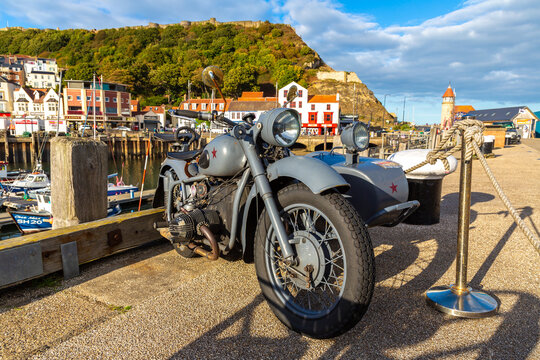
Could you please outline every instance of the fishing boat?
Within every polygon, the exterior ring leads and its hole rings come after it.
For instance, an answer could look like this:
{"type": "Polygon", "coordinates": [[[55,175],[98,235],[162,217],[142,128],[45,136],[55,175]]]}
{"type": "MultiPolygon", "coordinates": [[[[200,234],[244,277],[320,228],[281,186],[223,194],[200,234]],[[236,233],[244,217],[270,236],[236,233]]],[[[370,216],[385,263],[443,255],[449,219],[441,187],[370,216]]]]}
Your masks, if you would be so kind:
{"type": "Polygon", "coordinates": [[[23,170],[21,169],[8,171],[7,168],[8,162],[2,161],[0,161],[0,184],[4,186],[8,186],[18,179],[30,172],[27,170],[23,170]]]}
{"type": "Polygon", "coordinates": [[[113,174],[108,175],[108,179],[112,179],[116,177],[117,180],[116,183],[108,183],[107,194],[107,196],[111,196],[118,195],[126,193],[130,193],[134,194],[135,192],[139,190],[137,186],[133,185],[125,185],[121,177],[119,179],[117,173],[115,173],[113,174]]]}
{"type": "MultiPolygon", "coordinates": [[[[7,211],[15,222],[17,227],[21,233],[25,234],[52,229],[53,218],[51,211],[51,198],[50,189],[36,190],[37,204],[38,205],[23,211],[7,211]]],[[[107,210],[107,217],[118,215],[121,211],[120,204],[110,204],[107,210]]]]}
{"type": "Polygon", "coordinates": [[[34,190],[48,187],[50,185],[50,181],[48,177],[45,173],[41,172],[34,172],[27,175],[21,180],[15,180],[9,185],[8,190],[13,193],[20,192],[25,192],[30,190],[34,190]]]}

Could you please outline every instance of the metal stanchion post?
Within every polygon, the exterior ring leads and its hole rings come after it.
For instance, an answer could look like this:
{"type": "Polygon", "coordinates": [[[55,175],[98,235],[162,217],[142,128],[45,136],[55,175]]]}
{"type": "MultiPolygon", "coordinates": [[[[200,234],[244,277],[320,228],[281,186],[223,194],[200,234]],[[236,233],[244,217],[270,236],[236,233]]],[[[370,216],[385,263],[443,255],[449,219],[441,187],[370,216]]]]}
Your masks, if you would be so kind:
{"type": "Polygon", "coordinates": [[[426,292],[426,299],[427,303],[440,311],[457,317],[474,318],[487,317],[495,314],[498,309],[498,302],[491,296],[483,292],[471,289],[467,284],[468,242],[470,214],[472,159],[466,160],[466,147],[471,145],[466,144],[462,131],[461,138],[463,144],[461,154],[460,185],[458,223],[458,231],[456,265],[456,283],[449,286],[439,286],[433,287],[426,292]]]}

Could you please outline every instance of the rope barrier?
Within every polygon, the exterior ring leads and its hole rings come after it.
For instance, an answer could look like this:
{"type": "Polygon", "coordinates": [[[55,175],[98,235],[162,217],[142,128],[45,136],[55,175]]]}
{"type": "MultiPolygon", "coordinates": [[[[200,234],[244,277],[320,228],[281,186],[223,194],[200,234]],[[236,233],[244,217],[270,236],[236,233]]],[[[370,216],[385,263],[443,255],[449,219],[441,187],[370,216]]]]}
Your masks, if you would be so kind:
{"type": "Polygon", "coordinates": [[[538,253],[540,255],[540,240],[530,229],[521,218],[498,183],[493,173],[489,167],[479,147],[483,144],[483,135],[484,125],[481,121],[469,119],[465,119],[454,123],[454,124],[443,136],[440,143],[431,151],[426,155],[426,160],[408,169],[404,170],[405,173],[409,173],[428,164],[434,165],[438,159],[443,162],[446,171],[449,171],[449,165],[447,159],[451,154],[462,149],[463,143],[457,142],[455,145],[445,148],[444,147],[451,139],[454,134],[463,134],[464,142],[466,147],[465,160],[471,160],[474,152],[476,154],[483,168],[499,196],[514,220],[538,253]]]}
{"type": "Polygon", "coordinates": [[[524,222],[510,202],[508,198],[495,178],[495,177],[488,165],[479,147],[476,142],[472,142],[471,144],[473,148],[488,177],[491,181],[494,188],[516,223],[522,231],[539,254],[540,256],[540,238],[537,237],[524,222]]]}

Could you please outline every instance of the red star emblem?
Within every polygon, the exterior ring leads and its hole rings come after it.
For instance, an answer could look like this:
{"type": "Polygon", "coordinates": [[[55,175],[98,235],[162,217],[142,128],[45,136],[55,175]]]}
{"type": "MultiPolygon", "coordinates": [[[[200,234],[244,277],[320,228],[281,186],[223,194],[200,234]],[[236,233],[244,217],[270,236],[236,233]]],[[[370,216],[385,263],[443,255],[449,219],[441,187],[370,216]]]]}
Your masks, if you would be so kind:
{"type": "Polygon", "coordinates": [[[392,193],[397,192],[397,185],[395,185],[392,181],[392,185],[389,187],[392,189],[392,193]]]}
{"type": "Polygon", "coordinates": [[[215,148],[213,148],[212,155],[213,153],[213,158],[217,158],[216,157],[217,152],[215,148]]]}

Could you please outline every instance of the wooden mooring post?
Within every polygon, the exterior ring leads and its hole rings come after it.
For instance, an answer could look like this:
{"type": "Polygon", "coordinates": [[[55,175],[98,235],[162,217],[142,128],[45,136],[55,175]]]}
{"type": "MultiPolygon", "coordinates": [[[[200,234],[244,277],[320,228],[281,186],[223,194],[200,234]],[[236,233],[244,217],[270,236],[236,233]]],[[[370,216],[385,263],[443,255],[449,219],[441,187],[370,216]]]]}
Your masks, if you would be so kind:
{"type": "Polygon", "coordinates": [[[9,160],[9,142],[8,131],[6,130],[4,134],[4,145],[5,157],[5,161],[8,162],[9,160]]]}
{"type": "Polygon", "coordinates": [[[102,142],[87,138],[77,138],[57,137],[51,140],[52,149],[51,154],[51,201],[53,217],[53,229],[55,229],[104,218],[107,212],[107,146],[102,142]]]}

